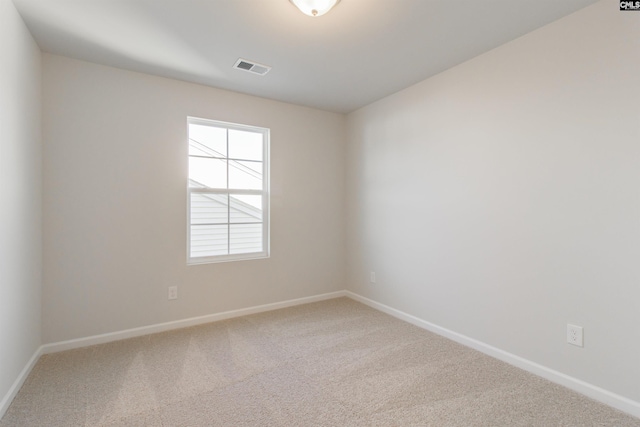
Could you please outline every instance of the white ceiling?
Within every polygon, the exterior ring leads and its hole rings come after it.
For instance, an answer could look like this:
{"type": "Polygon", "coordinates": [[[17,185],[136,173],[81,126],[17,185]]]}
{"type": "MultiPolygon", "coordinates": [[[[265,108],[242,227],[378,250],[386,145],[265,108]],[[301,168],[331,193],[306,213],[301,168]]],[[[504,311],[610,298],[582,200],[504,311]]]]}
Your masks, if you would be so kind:
{"type": "Polygon", "coordinates": [[[136,71],[188,81],[336,112],[349,112],[458,64],[595,2],[597,0],[343,0],[325,16],[314,18],[302,14],[287,0],[13,0],[16,6],[43,51],[136,71]],[[266,76],[259,76],[231,68],[240,57],[274,67],[266,76]]]}

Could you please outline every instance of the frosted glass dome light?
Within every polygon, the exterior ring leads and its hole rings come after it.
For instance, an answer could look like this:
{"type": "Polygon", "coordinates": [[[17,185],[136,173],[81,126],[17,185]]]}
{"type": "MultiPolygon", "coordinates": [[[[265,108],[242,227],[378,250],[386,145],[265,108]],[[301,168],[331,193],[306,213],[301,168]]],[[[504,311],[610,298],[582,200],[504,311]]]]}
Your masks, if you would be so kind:
{"type": "Polygon", "coordinates": [[[297,8],[305,14],[309,16],[316,17],[321,16],[325,14],[331,10],[340,0],[290,0],[297,8]]]}

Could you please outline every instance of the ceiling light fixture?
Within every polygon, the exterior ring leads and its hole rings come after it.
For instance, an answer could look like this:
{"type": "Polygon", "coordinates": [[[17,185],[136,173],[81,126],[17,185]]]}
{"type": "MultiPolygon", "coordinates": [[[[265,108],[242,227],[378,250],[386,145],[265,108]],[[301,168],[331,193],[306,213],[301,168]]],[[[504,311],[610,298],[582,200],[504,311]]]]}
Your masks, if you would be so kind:
{"type": "Polygon", "coordinates": [[[309,16],[315,17],[324,15],[332,9],[340,0],[290,0],[290,2],[296,6],[300,11],[309,16]]]}

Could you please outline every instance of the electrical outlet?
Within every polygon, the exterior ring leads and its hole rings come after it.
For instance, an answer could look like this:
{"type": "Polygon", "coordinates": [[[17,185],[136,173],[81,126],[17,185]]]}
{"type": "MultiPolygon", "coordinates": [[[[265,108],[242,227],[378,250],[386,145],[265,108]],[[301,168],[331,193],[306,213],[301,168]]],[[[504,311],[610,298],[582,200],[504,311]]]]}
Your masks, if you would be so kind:
{"type": "Polygon", "coordinates": [[[371,272],[370,275],[370,282],[372,283],[376,283],[376,274],[375,272],[371,272]]]}
{"type": "Polygon", "coordinates": [[[169,286],[168,289],[168,299],[170,300],[174,300],[178,298],[178,287],[176,286],[169,286]]]}
{"type": "Polygon", "coordinates": [[[567,324],[567,341],[568,343],[579,347],[583,347],[583,327],[574,325],[567,324]]]}

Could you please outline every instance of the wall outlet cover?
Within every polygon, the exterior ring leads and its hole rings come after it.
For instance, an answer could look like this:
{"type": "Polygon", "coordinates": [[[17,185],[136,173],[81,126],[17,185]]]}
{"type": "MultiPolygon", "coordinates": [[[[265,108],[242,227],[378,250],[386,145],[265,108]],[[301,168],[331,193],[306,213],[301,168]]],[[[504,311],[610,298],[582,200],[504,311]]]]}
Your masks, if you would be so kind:
{"type": "Polygon", "coordinates": [[[568,343],[579,347],[583,347],[583,328],[580,326],[569,324],[567,324],[567,341],[568,343]]]}

